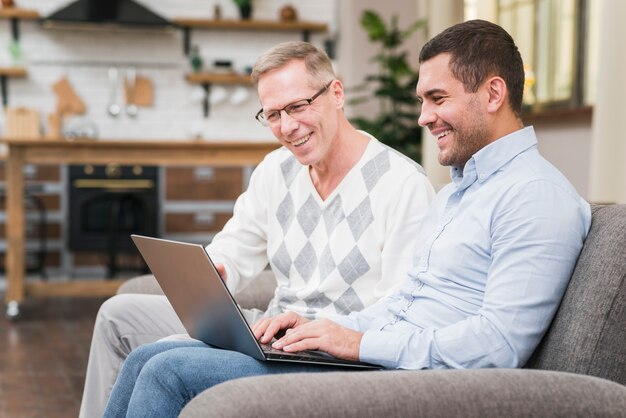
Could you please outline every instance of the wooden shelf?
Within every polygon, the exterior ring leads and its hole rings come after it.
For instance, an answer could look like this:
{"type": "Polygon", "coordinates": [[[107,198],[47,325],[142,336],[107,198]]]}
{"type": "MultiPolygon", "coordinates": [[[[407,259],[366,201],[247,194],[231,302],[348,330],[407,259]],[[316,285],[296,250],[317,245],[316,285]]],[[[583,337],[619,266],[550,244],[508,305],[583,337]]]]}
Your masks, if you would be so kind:
{"type": "Polygon", "coordinates": [[[21,78],[26,77],[27,73],[26,69],[19,67],[0,67],[0,92],[2,103],[2,105],[5,109],[8,105],[8,78],[21,78]]]}
{"type": "MultiPolygon", "coordinates": [[[[190,18],[177,18],[172,20],[173,24],[183,29],[184,33],[183,45],[185,55],[189,54],[191,47],[191,29],[222,30],[245,31],[269,31],[292,32],[301,32],[303,41],[309,41],[311,32],[328,32],[328,24],[305,21],[292,21],[288,22],[265,20],[206,19],[190,18]]],[[[248,75],[229,73],[204,73],[193,73],[186,75],[186,80],[190,83],[202,85],[205,91],[205,96],[203,102],[204,116],[209,117],[209,95],[212,84],[241,85],[251,85],[251,81],[248,75]]]]}
{"type": "Polygon", "coordinates": [[[194,84],[214,84],[237,85],[251,85],[251,80],[250,75],[233,73],[219,73],[202,72],[198,73],[188,73],[185,77],[188,82],[194,84]]]}
{"type": "Polygon", "coordinates": [[[522,118],[526,124],[530,124],[542,122],[569,121],[589,122],[592,118],[593,108],[592,106],[581,106],[583,107],[571,108],[563,108],[535,110],[531,109],[523,109],[522,114],[522,118]]]}
{"type": "Polygon", "coordinates": [[[0,7],[0,19],[9,19],[10,21],[11,30],[12,38],[14,42],[19,42],[19,20],[38,20],[40,17],[39,13],[36,10],[19,8],[20,7],[0,7]]]}
{"type": "Polygon", "coordinates": [[[202,86],[205,92],[203,100],[203,112],[205,117],[209,117],[209,97],[211,86],[212,84],[233,85],[238,85],[251,86],[252,84],[250,76],[245,74],[229,73],[221,73],[201,72],[199,73],[190,73],[185,76],[187,82],[194,84],[198,84],[202,86]]]}
{"type": "Polygon", "coordinates": [[[179,18],[171,20],[174,24],[183,27],[203,29],[224,30],[248,30],[271,31],[297,31],[320,32],[326,32],[328,28],[327,24],[304,21],[298,21],[288,22],[264,20],[245,20],[223,19],[218,20],[189,18],[179,18]]]}
{"type": "Polygon", "coordinates": [[[20,7],[0,7],[0,19],[13,19],[32,20],[36,20],[40,18],[39,14],[36,10],[19,8],[20,7]]]}
{"type": "Polygon", "coordinates": [[[295,21],[289,22],[265,20],[251,20],[219,19],[177,18],[170,21],[175,25],[183,29],[184,34],[183,41],[183,46],[185,55],[189,54],[191,47],[191,29],[250,31],[269,31],[292,32],[301,32],[303,41],[309,41],[311,32],[328,32],[328,24],[306,21],[295,21]]]}
{"type": "Polygon", "coordinates": [[[26,69],[21,67],[0,67],[0,76],[3,77],[8,77],[19,78],[26,77],[27,73],[26,69]]]}

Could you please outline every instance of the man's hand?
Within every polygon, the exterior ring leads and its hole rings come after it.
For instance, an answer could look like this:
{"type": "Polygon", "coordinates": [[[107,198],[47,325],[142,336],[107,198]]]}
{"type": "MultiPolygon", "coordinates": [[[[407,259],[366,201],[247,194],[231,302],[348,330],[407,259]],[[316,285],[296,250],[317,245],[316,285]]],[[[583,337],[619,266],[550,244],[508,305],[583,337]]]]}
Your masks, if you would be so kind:
{"type": "Polygon", "coordinates": [[[223,282],[226,283],[227,277],[226,271],[224,265],[220,263],[216,263],[215,266],[216,269],[222,279],[223,282]]]}
{"type": "Polygon", "coordinates": [[[285,312],[285,313],[269,318],[259,320],[252,328],[255,338],[262,343],[269,343],[281,330],[285,330],[297,327],[310,321],[293,312],[285,312]]]}
{"type": "Polygon", "coordinates": [[[287,352],[293,352],[309,350],[317,350],[326,352],[338,358],[350,360],[359,360],[359,355],[360,345],[363,334],[359,332],[346,328],[332,321],[325,319],[310,321],[288,329],[283,337],[276,341],[272,346],[277,349],[281,349],[287,352]]]}

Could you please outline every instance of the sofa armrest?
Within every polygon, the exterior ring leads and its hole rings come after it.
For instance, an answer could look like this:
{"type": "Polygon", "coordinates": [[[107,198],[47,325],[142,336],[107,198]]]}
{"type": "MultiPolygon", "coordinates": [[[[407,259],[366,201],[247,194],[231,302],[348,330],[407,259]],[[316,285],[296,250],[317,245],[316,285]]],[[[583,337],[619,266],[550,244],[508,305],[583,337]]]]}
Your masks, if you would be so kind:
{"type": "Polygon", "coordinates": [[[522,417],[539,416],[562,417],[623,417],[626,410],[626,387],[610,381],[589,376],[548,371],[505,369],[482,370],[334,372],[325,373],[261,376],[234,380],[223,383],[205,391],[195,398],[185,407],[180,416],[186,418],[211,417],[235,417],[240,418],[266,416],[295,417],[388,417],[409,416],[442,417],[460,416],[467,417],[522,417]]]}
{"type": "Polygon", "coordinates": [[[161,295],[164,293],[153,275],[147,274],[131,278],[123,282],[117,290],[116,294],[138,293],[141,294],[154,294],[161,295]]]}
{"type": "Polygon", "coordinates": [[[254,308],[265,311],[270,301],[274,295],[277,284],[273,272],[270,270],[264,270],[248,286],[240,290],[234,297],[238,304],[243,308],[251,309],[254,308]]]}
{"type": "MultiPolygon", "coordinates": [[[[276,283],[273,273],[269,270],[265,270],[248,286],[235,295],[235,299],[242,308],[256,308],[261,310],[265,310],[274,294],[276,283]]],[[[124,282],[117,290],[117,294],[130,293],[155,294],[163,294],[163,292],[153,275],[149,274],[132,278],[124,282]]]]}

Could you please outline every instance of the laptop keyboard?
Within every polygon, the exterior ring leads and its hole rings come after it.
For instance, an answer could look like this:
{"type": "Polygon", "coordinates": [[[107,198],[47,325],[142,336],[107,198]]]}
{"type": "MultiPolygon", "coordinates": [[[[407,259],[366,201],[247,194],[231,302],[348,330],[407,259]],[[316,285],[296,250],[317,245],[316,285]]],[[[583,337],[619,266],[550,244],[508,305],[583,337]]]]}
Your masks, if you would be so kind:
{"type": "Polygon", "coordinates": [[[365,363],[346,361],[338,359],[324,352],[318,351],[306,351],[294,353],[290,353],[273,348],[270,344],[260,344],[261,347],[268,359],[281,360],[281,359],[320,363],[330,365],[360,367],[364,369],[378,369],[381,367],[365,363]]]}
{"type": "Polygon", "coordinates": [[[334,357],[327,354],[320,352],[313,353],[304,351],[302,352],[291,353],[281,350],[273,348],[270,344],[260,344],[263,351],[267,354],[271,354],[273,358],[286,359],[306,360],[319,361],[323,361],[334,357]]]}

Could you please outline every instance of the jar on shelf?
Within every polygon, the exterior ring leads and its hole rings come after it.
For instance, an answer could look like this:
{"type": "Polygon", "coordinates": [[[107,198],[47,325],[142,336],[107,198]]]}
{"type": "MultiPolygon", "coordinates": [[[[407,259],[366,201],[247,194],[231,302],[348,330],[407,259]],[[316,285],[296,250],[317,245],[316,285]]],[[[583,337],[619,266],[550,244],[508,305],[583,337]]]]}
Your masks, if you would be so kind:
{"type": "Polygon", "coordinates": [[[199,51],[199,47],[195,44],[192,48],[190,56],[190,65],[193,72],[198,72],[202,71],[203,65],[203,60],[201,56],[199,51]]]}

